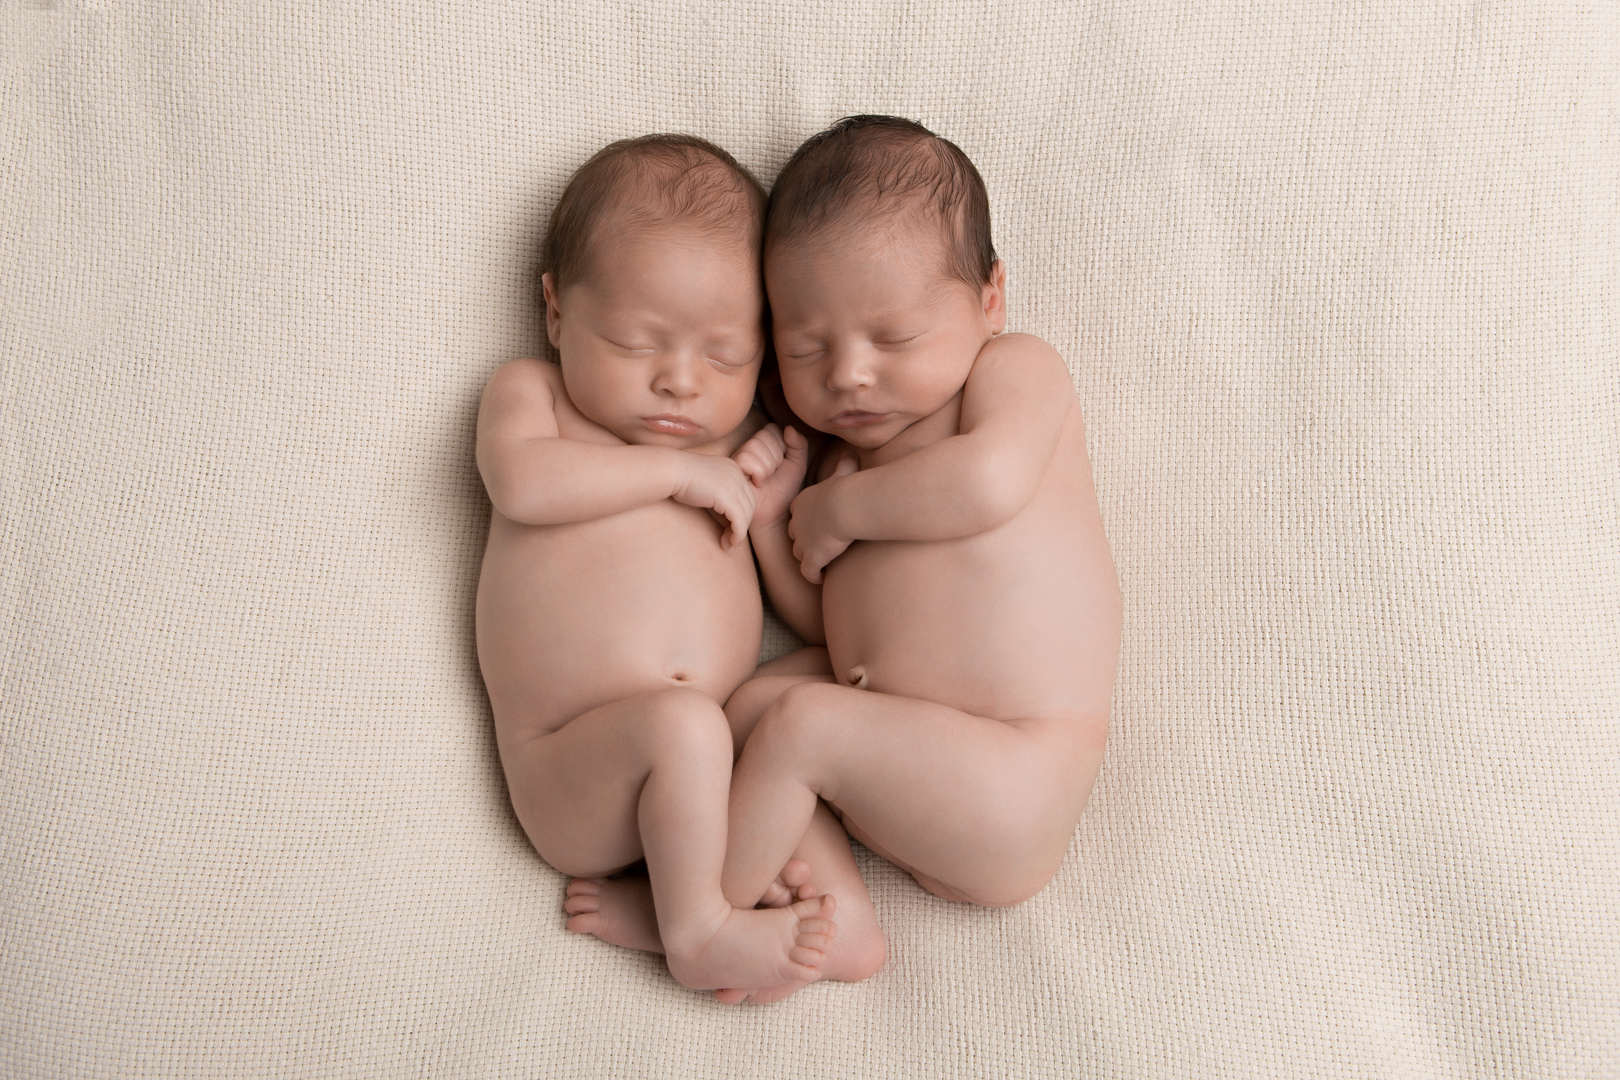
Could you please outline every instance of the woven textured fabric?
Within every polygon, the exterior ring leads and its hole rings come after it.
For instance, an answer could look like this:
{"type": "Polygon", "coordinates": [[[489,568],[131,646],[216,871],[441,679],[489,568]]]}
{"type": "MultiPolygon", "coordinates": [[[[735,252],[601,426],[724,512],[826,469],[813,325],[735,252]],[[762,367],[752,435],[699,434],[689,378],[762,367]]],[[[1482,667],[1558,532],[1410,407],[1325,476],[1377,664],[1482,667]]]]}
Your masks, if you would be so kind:
{"type": "Polygon", "coordinates": [[[0,1073],[7,1077],[1538,1077],[1620,1076],[1620,33],[1614,4],[1344,2],[767,0],[195,5],[176,0],[15,0],[0,6],[0,755],[0,1073]],[[1011,326],[1053,341],[1072,367],[1126,610],[1108,759],[1061,873],[1033,901],[1001,911],[946,904],[861,852],[892,959],[866,983],[817,985],[774,1007],[725,1008],[672,982],[659,960],[564,931],[563,878],[538,860],[509,811],[473,644],[473,596],[489,513],[471,453],[478,393],[499,363],[541,348],[535,264],[546,215],[572,169],[608,140],[661,129],[712,137],[768,181],[803,137],[852,112],[905,113],[960,143],[984,173],[1011,282],[1011,326]]]}

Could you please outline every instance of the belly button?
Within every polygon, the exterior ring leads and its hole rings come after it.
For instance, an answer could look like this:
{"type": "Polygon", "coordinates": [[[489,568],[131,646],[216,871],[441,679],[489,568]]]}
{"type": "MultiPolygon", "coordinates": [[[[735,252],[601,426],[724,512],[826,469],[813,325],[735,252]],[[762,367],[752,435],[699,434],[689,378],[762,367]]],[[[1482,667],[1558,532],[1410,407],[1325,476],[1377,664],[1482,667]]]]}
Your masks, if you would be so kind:
{"type": "Polygon", "coordinates": [[[672,675],[673,679],[678,682],[684,682],[689,681],[690,677],[686,672],[677,672],[672,675]]]}
{"type": "Polygon", "coordinates": [[[854,689],[866,689],[868,682],[868,676],[863,666],[858,665],[849,669],[846,676],[847,681],[854,689]]]}

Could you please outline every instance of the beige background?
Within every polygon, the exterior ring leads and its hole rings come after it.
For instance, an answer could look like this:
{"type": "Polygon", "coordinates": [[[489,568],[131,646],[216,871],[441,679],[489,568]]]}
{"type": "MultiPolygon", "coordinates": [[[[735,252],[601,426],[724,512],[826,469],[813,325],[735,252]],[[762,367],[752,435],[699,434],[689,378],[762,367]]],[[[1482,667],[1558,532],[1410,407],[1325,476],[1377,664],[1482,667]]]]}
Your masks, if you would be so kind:
{"type": "Polygon", "coordinates": [[[0,640],[0,1070],[4,1076],[1610,1077],[1620,1075],[1620,39],[1615,4],[1345,2],[659,2],[292,4],[0,0],[0,640]],[[845,113],[903,112],[959,142],[984,171],[1012,281],[1012,326],[1053,340],[1072,366],[1125,597],[1125,637],[1108,759],[1066,864],[1045,893],[1010,911],[971,910],[932,899],[887,865],[864,861],[893,959],[866,984],[815,986],[778,1007],[728,1010],[674,984],[657,961],[563,931],[560,878],[533,855],[507,806],[473,646],[472,596],[488,513],[471,455],[477,394],[496,365],[539,347],[534,264],[545,217],[569,172],[604,141],[654,129],[716,138],[768,180],[800,140],[845,113]]]}

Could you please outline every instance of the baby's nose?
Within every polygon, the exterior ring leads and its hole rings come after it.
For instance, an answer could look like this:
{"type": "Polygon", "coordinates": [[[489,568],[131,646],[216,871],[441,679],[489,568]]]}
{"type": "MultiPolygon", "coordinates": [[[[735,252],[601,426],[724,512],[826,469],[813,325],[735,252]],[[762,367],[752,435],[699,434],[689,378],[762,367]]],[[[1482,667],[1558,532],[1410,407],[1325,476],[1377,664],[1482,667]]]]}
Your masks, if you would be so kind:
{"type": "Polygon", "coordinates": [[[871,384],[870,359],[863,350],[856,348],[841,348],[834,353],[828,375],[828,386],[833,389],[850,389],[871,384]]]}
{"type": "Polygon", "coordinates": [[[699,382],[690,359],[683,357],[671,357],[667,362],[661,365],[654,379],[654,391],[680,397],[689,396],[696,392],[699,382]]]}

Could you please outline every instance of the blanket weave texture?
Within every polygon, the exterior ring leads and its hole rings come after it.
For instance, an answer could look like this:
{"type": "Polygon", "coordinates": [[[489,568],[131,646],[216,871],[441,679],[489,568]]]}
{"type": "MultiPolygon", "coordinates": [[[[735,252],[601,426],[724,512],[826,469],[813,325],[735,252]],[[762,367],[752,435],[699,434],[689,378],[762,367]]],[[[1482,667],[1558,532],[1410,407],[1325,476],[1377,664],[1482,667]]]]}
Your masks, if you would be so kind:
{"type": "Polygon", "coordinates": [[[1620,1078],[1620,18],[1615,4],[1285,0],[591,1],[199,4],[181,0],[5,0],[0,22],[0,1069],[3,1077],[1620,1078]],[[539,860],[510,812],[474,648],[473,602],[489,511],[472,455],[477,398],[499,364],[543,347],[536,264],[546,218],[571,171],[609,140],[656,130],[713,138],[768,182],[801,140],[847,113],[905,114],[959,143],[984,173],[1011,282],[1010,326],[1051,340],[1071,367],[1125,603],[1123,650],[1106,762],[1060,874],[1037,898],[1002,911],[946,903],[860,850],[891,960],[863,984],[818,984],[772,1007],[725,1007],[672,981],[661,961],[564,930],[563,877],[539,860]]]}

